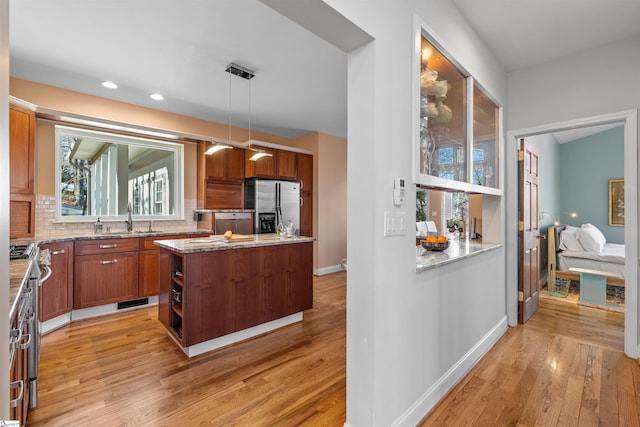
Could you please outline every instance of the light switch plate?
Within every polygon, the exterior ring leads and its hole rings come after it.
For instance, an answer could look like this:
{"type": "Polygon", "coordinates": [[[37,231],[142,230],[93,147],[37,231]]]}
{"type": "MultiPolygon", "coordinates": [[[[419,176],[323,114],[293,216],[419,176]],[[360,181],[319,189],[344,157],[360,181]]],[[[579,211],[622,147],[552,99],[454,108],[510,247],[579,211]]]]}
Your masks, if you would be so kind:
{"type": "Polygon", "coordinates": [[[406,212],[398,212],[386,211],[384,214],[384,237],[397,236],[401,236],[406,235],[406,212]]]}

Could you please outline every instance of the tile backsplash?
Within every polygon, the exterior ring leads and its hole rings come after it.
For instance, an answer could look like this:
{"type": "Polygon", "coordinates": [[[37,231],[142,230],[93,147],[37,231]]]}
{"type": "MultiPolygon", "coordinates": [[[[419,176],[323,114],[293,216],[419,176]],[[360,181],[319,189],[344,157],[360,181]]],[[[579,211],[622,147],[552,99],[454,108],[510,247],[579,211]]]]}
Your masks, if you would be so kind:
{"type": "MultiPolygon", "coordinates": [[[[51,234],[62,234],[66,232],[75,233],[87,232],[92,234],[93,230],[93,222],[64,222],[55,218],[55,196],[50,196],[36,195],[35,217],[36,221],[35,227],[36,235],[51,234]]],[[[192,213],[197,207],[197,200],[185,200],[184,205],[185,219],[172,221],[164,220],[153,220],[153,228],[165,231],[191,229],[197,229],[197,222],[194,221],[192,213]]],[[[111,227],[111,231],[127,230],[124,221],[120,220],[113,221],[101,219],[105,227],[111,227]]],[[[142,220],[136,221],[134,216],[134,229],[145,229],[149,224],[149,220],[142,220]]]]}

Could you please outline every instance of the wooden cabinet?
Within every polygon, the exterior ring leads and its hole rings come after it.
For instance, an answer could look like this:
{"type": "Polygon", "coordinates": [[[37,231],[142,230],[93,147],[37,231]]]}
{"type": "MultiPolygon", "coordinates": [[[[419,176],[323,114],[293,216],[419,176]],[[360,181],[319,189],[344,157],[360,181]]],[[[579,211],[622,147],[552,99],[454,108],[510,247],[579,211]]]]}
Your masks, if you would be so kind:
{"type": "Polygon", "coordinates": [[[181,254],[170,251],[164,248],[160,249],[160,274],[159,319],[181,345],[187,347],[309,309],[313,304],[312,242],[293,244],[265,246],[181,254]]]}
{"type": "Polygon", "coordinates": [[[312,211],[313,203],[313,197],[311,192],[301,191],[300,196],[301,201],[300,212],[300,236],[313,236],[313,209],[312,211]]]}
{"type": "Polygon", "coordinates": [[[39,245],[41,249],[48,249],[50,253],[51,261],[50,267],[52,271],[50,278],[39,288],[39,321],[44,322],[61,315],[71,312],[73,308],[73,264],[74,246],[73,242],[62,242],[43,245],[39,245]]]}
{"type": "Polygon", "coordinates": [[[244,166],[245,168],[245,150],[240,148],[234,148],[232,149],[225,149],[210,155],[205,155],[206,161],[206,180],[211,181],[243,182],[245,175],[244,166]]]}
{"type": "Polygon", "coordinates": [[[189,235],[160,236],[140,238],[139,265],[139,274],[138,297],[143,298],[158,295],[159,291],[159,248],[152,242],[156,241],[154,240],[196,238],[206,237],[210,234],[193,234],[189,235]]]}
{"type": "Polygon", "coordinates": [[[298,180],[297,163],[297,153],[288,151],[280,150],[276,150],[276,170],[277,178],[291,180],[298,180]]]}
{"type": "Polygon", "coordinates": [[[205,209],[243,209],[243,191],[244,187],[243,183],[227,182],[215,182],[209,181],[206,183],[205,204],[205,209]]]}
{"type": "Polygon", "coordinates": [[[272,156],[265,156],[255,161],[251,161],[250,159],[255,153],[255,151],[249,150],[245,150],[245,177],[248,178],[254,177],[271,178],[277,178],[276,167],[276,160],[277,150],[270,148],[263,148],[259,148],[272,156]]]}
{"type": "Polygon", "coordinates": [[[255,152],[250,150],[245,150],[245,177],[250,178],[250,177],[273,178],[291,180],[297,180],[297,153],[289,151],[259,147],[272,156],[266,156],[254,161],[249,160],[255,152]]]}
{"type": "Polygon", "coordinates": [[[10,131],[10,238],[33,237],[35,224],[35,196],[34,191],[35,169],[35,112],[24,107],[12,104],[9,109],[10,113],[9,127],[10,131]]]}
{"type": "Polygon", "coordinates": [[[297,168],[298,178],[297,178],[300,183],[301,191],[304,192],[313,192],[313,156],[308,154],[297,153],[297,168]]]}
{"type": "Polygon", "coordinates": [[[75,243],[74,278],[74,308],[78,309],[124,301],[138,298],[138,238],[129,238],[127,239],[104,239],[79,241],[75,243]]]}
{"type": "Polygon", "coordinates": [[[313,230],[312,231],[313,209],[313,155],[298,153],[297,160],[298,179],[300,183],[300,196],[301,200],[300,217],[300,235],[307,236],[312,236],[313,230]]]}

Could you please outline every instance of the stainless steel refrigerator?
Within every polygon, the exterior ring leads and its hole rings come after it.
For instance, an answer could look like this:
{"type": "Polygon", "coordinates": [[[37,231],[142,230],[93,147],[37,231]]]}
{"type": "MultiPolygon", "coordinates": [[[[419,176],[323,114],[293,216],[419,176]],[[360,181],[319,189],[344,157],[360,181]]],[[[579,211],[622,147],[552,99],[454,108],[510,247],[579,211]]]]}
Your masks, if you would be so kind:
{"type": "Polygon", "coordinates": [[[253,178],[245,180],[245,192],[244,203],[245,209],[254,209],[254,229],[256,234],[269,233],[275,233],[277,225],[280,221],[285,227],[290,220],[297,236],[299,234],[300,222],[300,186],[298,181],[269,180],[253,178]]]}

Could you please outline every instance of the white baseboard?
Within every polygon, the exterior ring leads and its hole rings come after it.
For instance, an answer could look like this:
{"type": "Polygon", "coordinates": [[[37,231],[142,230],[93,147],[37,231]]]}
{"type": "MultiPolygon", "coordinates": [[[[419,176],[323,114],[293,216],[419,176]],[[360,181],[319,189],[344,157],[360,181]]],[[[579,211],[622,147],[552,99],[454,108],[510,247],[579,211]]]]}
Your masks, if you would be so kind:
{"type": "Polygon", "coordinates": [[[508,328],[507,318],[505,315],[494,327],[453,366],[431,387],[416,401],[397,419],[392,424],[392,426],[416,426],[424,417],[445,395],[450,390],[461,381],[464,377],[478,362],[489,349],[502,337],[508,328]]]}
{"type": "Polygon", "coordinates": [[[260,335],[303,320],[303,313],[299,312],[288,316],[265,323],[246,329],[216,338],[187,347],[183,347],[170,332],[166,332],[169,337],[189,358],[232,344],[260,335]]]}
{"type": "Polygon", "coordinates": [[[40,335],[43,335],[54,330],[71,323],[71,313],[67,313],[57,317],[44,322],[41,322],[39,330],[40,335]]]}
{"type": "Polygon", "coordinates": [[[314,269],[314,270],[313,274],[316,276],[320,276],[333,273],[336,272],[342,271],[344,270],[341,265],[333,265],[335,266],[331,266],[318,269],[314,269]]]}

